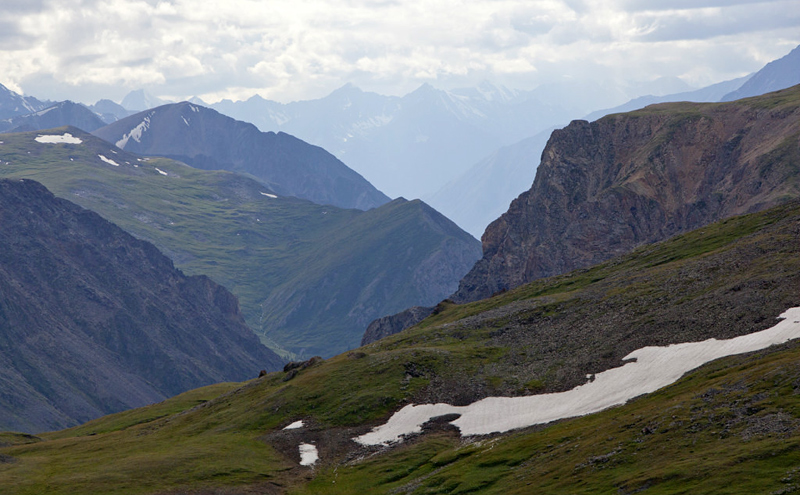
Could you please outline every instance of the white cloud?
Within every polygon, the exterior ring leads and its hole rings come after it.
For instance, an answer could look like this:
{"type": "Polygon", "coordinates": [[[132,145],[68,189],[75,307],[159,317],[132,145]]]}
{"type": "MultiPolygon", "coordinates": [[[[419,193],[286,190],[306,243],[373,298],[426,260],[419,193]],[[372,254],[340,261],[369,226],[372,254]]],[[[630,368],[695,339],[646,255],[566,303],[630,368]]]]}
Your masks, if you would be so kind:
{"type": "Polygon", "coordinates": [[[704,83],[744,74],[785,53],[800,42],[800,0],[739,1],[719,0],[611,0],[603,3],[574,0],[442,0],[435,2],[420,0],[300,0],[293,2],[238,0],[215,2],[207,0],[84,0],[72,8],[54,2],[9,0],[0,7],[0,83],[46,98],[69,98],[91,102],[104,96],[119,100],[129,90],[144,87],[156,94],[181,98],[198,95],[211,101],[224,97],[242,98],[254,94],[284,100],[318,97],[349,81],[364,88],[399,94],[426,82],[468,84],[484,77],[526,88],[565,77],[634,77],[642,79],[679,75],[704,83]]]}

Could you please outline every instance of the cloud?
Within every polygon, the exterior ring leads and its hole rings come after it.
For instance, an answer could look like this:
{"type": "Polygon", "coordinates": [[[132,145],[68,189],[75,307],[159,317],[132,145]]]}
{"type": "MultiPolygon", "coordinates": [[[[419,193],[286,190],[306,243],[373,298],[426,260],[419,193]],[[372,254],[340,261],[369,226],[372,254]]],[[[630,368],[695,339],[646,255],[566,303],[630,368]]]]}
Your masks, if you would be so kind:
{"type": "Polygon", "coordinates": [[[6,0],[0,8],[0,72],[8,83],[53,99],[66,97],[91,102],[104,96],[119,100],[125,92],[143,87],[155,94],[179,98],[197,95],[212,101],[224,97],[241,98],[256,94],[284,100],[318,97],[349,81],[367,89],[399,94],[426,82],[463,85],[485,78],[529,86],[570,77],[629,77],[632,73],[643,79],[679,75],[712,82],[730,73],[731,60],[717,61],[713,47],[738,50],[739,73],[756,69],[765,57],[778,58],[800,41],[800,0],[754,2],[730,0],[610,0],[602,3],[579,0],[405,0],[298,0],[291,2],[256,0],[168,0],[81,0],[70,7],[60,2],[37,0],[6,0]]]}

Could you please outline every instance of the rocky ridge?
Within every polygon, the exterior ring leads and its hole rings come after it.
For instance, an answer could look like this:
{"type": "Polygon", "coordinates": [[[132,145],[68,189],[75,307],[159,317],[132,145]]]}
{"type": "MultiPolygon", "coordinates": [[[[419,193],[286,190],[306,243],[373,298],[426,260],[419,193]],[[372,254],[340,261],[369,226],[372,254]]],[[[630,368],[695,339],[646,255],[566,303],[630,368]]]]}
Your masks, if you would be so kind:
{"type": "Polygon", "coordinates": [[[595,122],[577,121],[553,133],[544,152],[532,188],[513,201],[508,211],[488,227],[482,238],[483,257],[460,283],[459,289],[452,298],[457,302],[475,301],[537,279],[589,266],[625,253],[638,246],[661,240],[730,216],[761,210],[800,195],[800,85],[786,90],[734,102],[713,104],[677,103],[654,105],[632,113],[611,115],[595,122]]]}

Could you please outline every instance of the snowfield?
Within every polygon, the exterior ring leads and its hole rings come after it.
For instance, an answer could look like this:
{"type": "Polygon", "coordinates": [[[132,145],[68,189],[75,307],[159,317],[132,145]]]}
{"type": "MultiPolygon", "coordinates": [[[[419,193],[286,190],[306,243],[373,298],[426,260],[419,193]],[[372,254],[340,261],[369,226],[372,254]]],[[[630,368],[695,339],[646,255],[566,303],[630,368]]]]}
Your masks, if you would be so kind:
{"type": "Polygon", "coordinates": [[[301,458],[300,465],[307,466],[311,466],[316,463],[319,458],[318,451],[316,447],[313,444],[303,443],[299,445],[299,449],[301,458]]]}
{"type": "Polygon", "coordinates": [[[156,167],[154,167],[157,172],[161,175],[166,176],[168,176],[168,173],[163,171],[160,169],[156,167]]]}
{"type": "Polygon", "coordinates": [[[566,392],[520,397],[490,397],[466,406],[453,406],[446,404],[408,405],[393,415],[386,423],[353,440],[364,445],[387,445],[401,441],[404,435],[421,432],[421,426],[433,417],[449,414],[460,414],[459,418],[451,422],[466,436],[499,433],[562,419],[589,414],[622,404],[639,395],[653,392],[676,381],[687,372],[718,358],[755,351],[800,337],[800,306],[788,310],[780,315],[781,321],[769,329],[727,340],[711,339],[699,342],[677,344],[664,347],[644,347],[629,354],[624,359],[634,361],[595,375],[595,380],[566,392]]]}
{"type": "Polygon", "coordinates": [[[303,428],[304,424],[303,420],[299,420],[294,422],[283,428],[283,430],[289,430],[303,428]]]}
{"type": "Polygon", "coordinates": [[[82,139],[74,137],[71,133],[66,133],[62,135],[39,135],[35,138],[34,138],[36,142],[47,144],[82,144],[82,139]]]}
{"type": "Polygon", "coordinates": [[[267,197],[274,199],[275,199],[279,196],[276,196],[276,195],[263,192],[260,193],[260,194],[267,197]]]}

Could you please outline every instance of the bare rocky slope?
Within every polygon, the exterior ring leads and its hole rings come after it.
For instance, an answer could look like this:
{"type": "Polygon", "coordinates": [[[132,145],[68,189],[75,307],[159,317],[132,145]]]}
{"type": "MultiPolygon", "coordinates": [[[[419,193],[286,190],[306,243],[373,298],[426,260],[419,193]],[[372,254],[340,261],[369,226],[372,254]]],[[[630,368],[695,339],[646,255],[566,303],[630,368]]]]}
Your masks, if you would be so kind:
{"type": "Polygon", "coordinates": [[[488,227],[482,238],[483,257],[463,280],[452,299],[457,302],[475,301],[534,280],[594,264],[628,252],[637,246],[655,242],[730,216],[762,210],[800,195],[800,85],[789,89],[729,103],[671,103],[650,106],[631,113],[611,115],[594,122],[576,121],[553,133],[547,145],[532,188],[513,201],[508,211],[488,227]]]}
{"type": "Polygon", "coordinates": [[[241,380],[257,376],[260,369],[275,370],[283,366],[279,357],[262,345],[244,322],[235,297],[205,276],[187,277],[150,243],[138,240],[92,212],[54,196],[37,181],[0,179],[0,391],[0,430],[40,431],[66,427],[106,414],[149,404],[192,388],[222,381],[241,380]]]}

